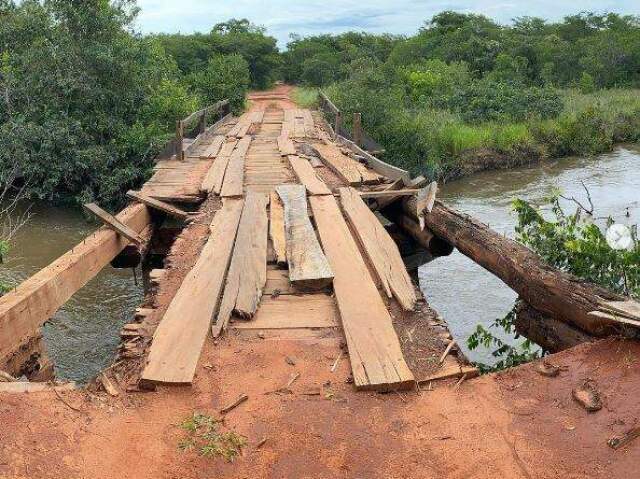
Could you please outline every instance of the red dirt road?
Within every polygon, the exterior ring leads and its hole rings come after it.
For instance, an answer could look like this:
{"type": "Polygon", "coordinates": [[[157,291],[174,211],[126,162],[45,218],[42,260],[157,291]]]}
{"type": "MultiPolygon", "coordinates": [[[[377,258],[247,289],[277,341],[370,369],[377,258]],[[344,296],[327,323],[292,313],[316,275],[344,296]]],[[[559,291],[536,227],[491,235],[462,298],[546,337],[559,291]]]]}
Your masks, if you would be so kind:
{"type": "Polygon", "coordinates": [[[340,350],[336,340],[294,341],[228,338],[215,347],[208,341],[193,388],[167,389],[116,400],[81,392],[60,393],[69,404],[82,410],[74,411],[51,393],[0,397],[0,478],[308,478],[633,478],[640,458],[640,439],[617,451],[606,446],[608,438],[635,425],[640,412],[638,397],[640,391],[639,344],[609,340],[556,355],[551,359],[564,369],[558,378],[543,378],[532,365],[462,383],[456,391],[449,382],[434,385],[433,390],[406,394],[357,393],[345,382],[349,374],[348,360],[342,360],[334,374],[329,370],[340,350]],[[219,458],[201,458],[194,452],[181,452],[176,446],[184,434],[177,425],[195,410],[218,416],[218,410],[242,393],[248,394],[250,399],[226,415],[225,426],[247,436],[249,444],[233,465],[219,458]],[[602,393],[605,406],[600,412],[588,413],[571,399],[571,389],[587,376],[595,380],[602,393]],[[291,388],[293,394],[268,394],[285,384],[294,371],[301,375],[291,388]],[[328,382],[321,395],[309,395],[328,382]],[[257,451],[254,445],[264,438],[268,441],[257,451]],[[288,356],[296,361],[293,367],[284,360],[288,356]]]}

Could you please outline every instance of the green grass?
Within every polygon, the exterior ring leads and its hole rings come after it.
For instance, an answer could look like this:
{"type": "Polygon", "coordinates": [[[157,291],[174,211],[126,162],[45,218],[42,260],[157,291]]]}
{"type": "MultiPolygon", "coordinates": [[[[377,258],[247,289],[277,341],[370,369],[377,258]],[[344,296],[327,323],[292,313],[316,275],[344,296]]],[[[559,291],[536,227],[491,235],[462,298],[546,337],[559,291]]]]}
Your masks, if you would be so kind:
{"type": "Polygon", "coordinates": [[[315,109],[318,105],[318,88],[302,87],[296,87],[292,93],[293,100],[302,108],[315,109]]]}

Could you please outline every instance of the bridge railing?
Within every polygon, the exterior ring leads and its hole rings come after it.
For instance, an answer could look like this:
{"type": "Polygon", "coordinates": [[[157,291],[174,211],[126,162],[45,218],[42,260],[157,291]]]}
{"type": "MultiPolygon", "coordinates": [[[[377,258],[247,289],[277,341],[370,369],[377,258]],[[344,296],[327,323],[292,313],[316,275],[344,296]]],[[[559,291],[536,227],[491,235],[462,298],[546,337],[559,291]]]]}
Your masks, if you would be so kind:
{"type": "Polygon", "coordinates": [[[329,121],[335,140],[336,134],[353,142],[357,145],[374,155],[384,153],[384,148],[380,145],[363,130],[362,123],[362,117],[361,113],[353,113],[352,126],[351,132],[347,127],[344,122],[343,114],[328,97],[323,91],[319,91],[319,106],[329,121]]]}
{"type": "Polygon", "coordinates": [[[177,159],[184,160],[184,139],[195,139],[199,135],[205,132],[209,126],[214,125],[223,120],[231,113],[229,101],[225,99],[214,104],[192,113],[184,119],[176,120],[176,130],[175,137],[167,143],[155,160],[168,159],[175,155],[177,159]]]}
{"type": "Polygon", "coordinates": [[[369,167],[388,178],[395,179],[403,178],[408,185],[410,178],[409,172],[385,162],[375,156],[385,151],[377,142],[367,135],[362,126],[362,117],[361,113],[353,113],[352,132],[345,127],[343,120],[343,114],[328,97],[324,92],[319,91],[319,106],[326,118],[334,140],[343,142],[357,154],[362,157],[369,167]]]}

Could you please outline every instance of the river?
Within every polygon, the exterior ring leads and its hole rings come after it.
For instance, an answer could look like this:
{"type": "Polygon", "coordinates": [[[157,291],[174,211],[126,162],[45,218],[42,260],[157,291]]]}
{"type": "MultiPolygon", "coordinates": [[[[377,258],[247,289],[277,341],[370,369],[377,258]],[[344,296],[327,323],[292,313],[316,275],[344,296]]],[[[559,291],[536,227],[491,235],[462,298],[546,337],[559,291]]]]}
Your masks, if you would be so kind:
{"type": "MultiPolygon", "coordinates": [[[[640,148],[626,146],[596,158],[569,158],[532,167],[482,173],[445,185],[439,196],[453,207],[477,217],[499,232],[512,236],[516,218],[510,213],[510,204],[513,198],[519,197],[537,203],[559,187],[567,196],[584,197],[581,180],[588,186],[599,216],[613,216],[616,220],[628,224],[640,223],[640,148]],[[629,219],[624,215],[629,207],[629,219]]],[[[118,331],[123,324],[131,320],[134,310],[142,301],[142,287],[136,285],[131,270],[117,270],[107,267],[68,302],[45,326],[44,334],[49,353],[55,363],[57,377],[86,382],[111,362],[119,342],[118,331]]],[[[421,285],[428,300],[447,322],[454,336],[467,355],[473,360],[491,363],[492,359],[486,350],[468,351],[465,340],[478,324],[489,326],[496,318],[504,316],[512,307],[516,295],[499,280],[459,253],[455,251],[451,256],[438,259],[420,268],[421,285]]],[[[32,218],[19,232],[4,263],[0,268],[0,280],[18,284],[74,246],[95,229],[97,225],[87,222],[79,210],[37,204],[32,207],[32,218]]],[[[514,338],[502,337],[513,344],[514,338]]]]}
{"type": "MultiPolygon", "coordinates": [[[[511,210],[511,201],[518,197],[539,205],[544,203],[544,199],[559,189],[565,197],[574,197],[588,205],[582,181],[589,189],[595,208],[595,217],[611,216],[618,222],[626,224],[640,224],[640,148],[633,146],[620,146],[611,153],[592,158],[567,158],[530,167],[499,171],[488,171],[444,185],[438,196],[450,206],[477,218],[502,234],[513,237],[516,219],[511,210]]],[[[497,278],[460,253],[455,251],[451,256],[437,259],[422,267],[419,275],[422,288],[429,302],[447,322],[456,341],[471,360],[491,364],[495,361],[486,349],[468,351],[466,340],[479,323],[487,328],[495,319],[504,317],[512,308],[516,294],[497,278]]],[[[511,344],[517,343],[513,337],[495,334],[511,344]]],[[[574,213],[576,206],[563,202],[566,211],[574,213]]]]}

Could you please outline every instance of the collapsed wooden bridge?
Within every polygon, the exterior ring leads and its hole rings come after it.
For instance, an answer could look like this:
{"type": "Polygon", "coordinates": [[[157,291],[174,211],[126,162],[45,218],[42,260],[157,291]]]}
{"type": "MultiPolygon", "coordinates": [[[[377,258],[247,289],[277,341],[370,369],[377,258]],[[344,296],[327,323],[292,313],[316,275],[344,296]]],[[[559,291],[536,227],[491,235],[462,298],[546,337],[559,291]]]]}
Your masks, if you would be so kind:
{"type": "MultiPolygon", "coordinates": [[[[227,334],[249,337],[294,338],[345,337],[355,388],[382,391],[412,388],[419,380],[476,374],[462,356],[446,357],[453,344],[443,324],[442,357],[434,368],[417,371],[408,364],[397,331],[397,318],[421,313],[424,299],[405,266],[403,255],[425,252],[432,256],[450,254],[454,246],[499,276],[537,310],[553,317],[539,319],[544,325],[554,322],[596,337],[640,324],[637,304],[544,267],[533,253],[436,201],[434,185],[383,162],[363,149],[367,140],[357,128],[352,141],[344,137],[341,114],[325,96],[321,99],[332,125],[320,113],[297,108],[286,95],[251,95],[251,109],[237,119],[228,113],[207,128],[207,116],[215,110],[202,110],[178,125],[177,137],[157,163],[153,177],[138,191],[128,192],[133,203],[114,217],[93,204],[86,207],[106,225],[84,241],[0,300],[0,369],[21,376],[27,363],[34,369],[34,342],[40,328],[70,297],[110,262],[118,267],[135,267],[156,247],[159,227],[167,217],[179,223],[163,267],[149,270],[147,296],[134,321],[123,329],[119,363],[129,363],[127,383],[149,389],[158,384],[191,384],[205,340],[227,334]],[[194,141],[185,137],[185,124],[198,120],[194,141]],[[179,248],[188,241],[192,243],[190,256],[179,248]]],[[[112,387],[108,375],[102,375],[105,389],[112,387]]]]}

